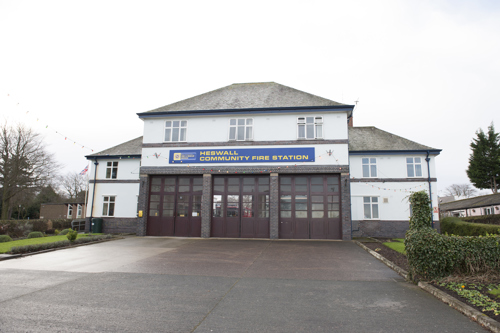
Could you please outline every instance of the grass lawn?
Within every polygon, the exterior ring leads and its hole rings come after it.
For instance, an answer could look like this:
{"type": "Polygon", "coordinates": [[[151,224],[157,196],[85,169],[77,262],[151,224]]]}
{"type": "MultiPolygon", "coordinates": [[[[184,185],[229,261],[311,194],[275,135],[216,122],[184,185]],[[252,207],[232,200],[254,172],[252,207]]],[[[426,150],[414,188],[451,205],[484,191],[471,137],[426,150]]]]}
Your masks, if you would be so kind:
{"type": "Polygon", "coordinates": [[[386,242],[382,244],[396,251],[405,255],[406,255],[404,243],[401,241],[405,241],[402,239],[393,239],[397,241],[393,242],[386,242]]]}
{"type": "MultiPolygon", "coordinates": [[[[0,243],[0,253],[5,253],[9,252],[12,247],[17,246],[22,246],[36,244],[48,243],[60,241],[67,240],[67,239],[66,235],[63,235],[59,236],[53,236],[36,238],[26,239],[8,242],[0,243]]],[[[78,238],[85,237],[85,235],[83,234],[78,234],[78,238]]]]}

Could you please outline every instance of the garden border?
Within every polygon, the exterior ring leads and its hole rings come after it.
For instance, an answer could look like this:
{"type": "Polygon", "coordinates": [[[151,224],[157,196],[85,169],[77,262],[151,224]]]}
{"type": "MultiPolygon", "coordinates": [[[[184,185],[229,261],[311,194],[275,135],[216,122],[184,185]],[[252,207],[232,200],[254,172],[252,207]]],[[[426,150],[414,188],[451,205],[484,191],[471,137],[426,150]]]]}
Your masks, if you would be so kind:
{"type": "Polygon", "coordinates": [[[65,249],[95,244],[103,242],[116,240],[120,239],[124,239],[125,237],[120,236],[116,236],[109,239],[104,239],[92,242],[67,246],[63,247],[54,248],[40,251],[20,254],[11,254],[13,255],[5,254],[0,254],[0,261],[15,259],[27,256],[39,254],[65,249]]]}
{"type": "MultiPolygon", "coordinates": [[[[478,324],[494,333],[500,333],[500,323],[481,312],[475,309],[455,298],[423,281],[418,281],[418,287],[432,295],[444,303],[449,305],[470,319],[477,322],[478,324]]],[[[408,280],[408,273],[404,270],[376,252],[370,249],[360,242],[356,240],[352,240],[355,243],[373,256],[381,261],[407,280],[408,280]]]]}

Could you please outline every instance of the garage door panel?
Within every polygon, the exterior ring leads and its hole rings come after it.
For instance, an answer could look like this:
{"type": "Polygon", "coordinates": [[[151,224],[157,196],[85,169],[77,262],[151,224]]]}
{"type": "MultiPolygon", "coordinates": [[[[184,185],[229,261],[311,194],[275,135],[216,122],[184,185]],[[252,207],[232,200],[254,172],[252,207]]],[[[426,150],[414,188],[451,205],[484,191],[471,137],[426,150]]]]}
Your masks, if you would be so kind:
{"type": "Polygon", "coordinates": [[[223,237],[265,238],[269,238],[269,177],[255,176],[216,176],[213,180],[213,216],[218,216],[212,219],[212,236],[223,237]],[[217,202],[227,202],[226,206],[217,202]]]}
{"type": "Polygon", "coordinates": [[[340,183],[338,174],[332,174],[328,175],[285,175],[280,177],[280,211],[279,238],[300,239],[308,238],[313,239],[341,239],[340,208],[340,183]]]}
{"type": "Polygon", "coordinates": [[[202,182],[202,178],[198,176],[153,176],[151,180],[147,226],[147,235],[160,236],[170,236],[197,237],[201,236],[201,216],[200,212],[201,206],[201,199],[195,201],[194,197],[201,197],[201,189],[195,185],[202,182]]]}

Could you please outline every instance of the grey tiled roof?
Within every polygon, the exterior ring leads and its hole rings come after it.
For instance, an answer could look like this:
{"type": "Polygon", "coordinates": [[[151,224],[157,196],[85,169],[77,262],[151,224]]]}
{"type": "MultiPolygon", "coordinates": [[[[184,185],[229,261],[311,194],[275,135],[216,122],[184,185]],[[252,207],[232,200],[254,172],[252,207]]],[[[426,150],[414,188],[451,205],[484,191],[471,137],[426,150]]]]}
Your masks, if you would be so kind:
{"type": "Polygon", "coordinates": [[[421,150],[431,150],[435,151],[440,149],[433,148],[423,145],[393,134],[371,126],[369,127],[349,127],[349,151],[392,151],[421,150]]]}
{"type": "Polygon", "coordinates": [[[248,83],[234,84],[190,98],[168,105],[147,112],[160,112],[202,110],[217,110],[240,109],[265,108],[296,107],[319,106],[339,106],[346,105],[292,88],[273,82],[264,82],[260,83],[248,83]]]}
{"type": "Polygon", "coordinates": [[[118,145],[88,156],[86,157],[104,156],[108,155],[113,156],[140,155],[142,154],[142,148],[143,138],[142,136],[137,138],[118,145]]]}
{"type": "Polygon", "coordinates": [[[500,193],[496,193],[498,194],[494,194],[488,195],[475,197],[441,204],[439,209],[442,211],[449,211],[465,209],[470,208],[487,207],[489,206],[500,205],[500,193]]]}

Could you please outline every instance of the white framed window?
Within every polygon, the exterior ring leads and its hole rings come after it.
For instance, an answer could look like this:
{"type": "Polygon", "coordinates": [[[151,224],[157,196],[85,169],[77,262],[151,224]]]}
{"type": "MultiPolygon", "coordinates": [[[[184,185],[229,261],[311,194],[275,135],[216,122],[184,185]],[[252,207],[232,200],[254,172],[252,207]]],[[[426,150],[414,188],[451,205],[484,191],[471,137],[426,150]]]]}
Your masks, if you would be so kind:
{"type": "Polygon", "coordinates": [[[118,163],[117,161],[115,162],[107,162],[106,173],[106,179],[116,179],[117,177],[118,163]]]}
{"type": "Polygon", "coordinates": [[[169,120],[165,122],[165,134],[164,141],[167,142],[184,142],[186,141],[187,133],[187,120],[177,120],[173,121],[169,120]]]}
{"type": "Polygon", "coordinates": [[[69,218],[72,217],[73,213],[73,208],[71,204],[69,204],[68,207],[67,217],[69,218]]]}
{"type": "Polygon", "coordinates": [[[253,118],[243,118],[241,119],[229,119],[229,140],[231,141],[235,140],[236,141],[245,141],[253,139],[253,118]]]}
{"type": "Polygon", "coordinates": [[[407,176],[411,178],[412,177],[422,177],[422,158],[420,157],[407,157],[406,160],[407,172],[407,176]]]}
{"type": "Polygon", "coordinates": [[[115,206],[115,196],[103,196],[103,205],[102,216],[114,216],[115,206]]]}
{"type": "Polygon", "coordinates": [[[317,117],[311,116],[313,117],[297,117],[297,139],[323,139],[323,117],[317,117]]]}
{"type": "Polygon", "coordinates": [[[79,204],[77,206],[77,218],[81,218],[82,216],[82,206],[83,205],[79,204]]]}
{"type": "Polygon", "coordinates": [[[379,219],[378,198],[379,197],[363,197],[364,217],[364,219],[379,219]]]}
{"type": "Polygon", "coordinates": [[[484,208],[484,215],[491,215],[493,213],[491,208],[484,208]]]}
{"type": "Polygon", "coordinates": [[[362,169],[363,177],[366,178],[373,177],[377,177],[377,171],[376,158],[362,158],[362,169]]]}

